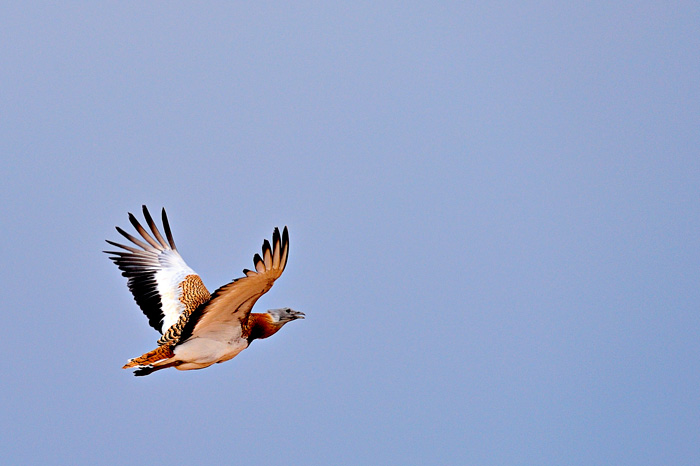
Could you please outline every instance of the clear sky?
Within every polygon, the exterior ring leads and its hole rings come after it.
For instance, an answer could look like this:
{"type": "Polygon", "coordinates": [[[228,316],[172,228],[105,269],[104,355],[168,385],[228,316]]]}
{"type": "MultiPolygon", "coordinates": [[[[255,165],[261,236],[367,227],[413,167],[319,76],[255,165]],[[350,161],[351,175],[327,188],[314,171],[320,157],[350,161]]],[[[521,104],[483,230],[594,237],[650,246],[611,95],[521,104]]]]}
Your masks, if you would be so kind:
{"type": "Polygon", "coordinates": [[[3,309],[0,447],[4,464],[198,464],[327,465],[700,464],[700,8],[698,2],[300,2],[4,2],[0,7],[0,137],[2,216],[1,240],[3,309]],[[239,276],[275,226],[289,226],[291,249],[287,271],[255,309],[290,306],[307,314],[270,339],[257,342],[230,362],[200,371],[162,371],[141,379],[120,368],[126,360],[153,348],[158,337],[134,303],[118,270],[101,251],[144,203],[154,211],[166,206],[179,251],[212,290],[239,276]]]}

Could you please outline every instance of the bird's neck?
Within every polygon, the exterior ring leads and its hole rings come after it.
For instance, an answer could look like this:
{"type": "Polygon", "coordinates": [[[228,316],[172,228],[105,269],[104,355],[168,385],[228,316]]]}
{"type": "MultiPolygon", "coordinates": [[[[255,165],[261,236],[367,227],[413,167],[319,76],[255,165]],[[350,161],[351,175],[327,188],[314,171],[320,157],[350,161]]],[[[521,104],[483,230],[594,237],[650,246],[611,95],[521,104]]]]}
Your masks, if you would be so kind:
{"type": "Polygon", "coordinates": [[[248,335],[247,339],[249,343],[256,339],[261,339],[269,337],[278,331],[283,326],[278,323],[274,322],[269,313],[250,313],[248,321],[248,335]]]}

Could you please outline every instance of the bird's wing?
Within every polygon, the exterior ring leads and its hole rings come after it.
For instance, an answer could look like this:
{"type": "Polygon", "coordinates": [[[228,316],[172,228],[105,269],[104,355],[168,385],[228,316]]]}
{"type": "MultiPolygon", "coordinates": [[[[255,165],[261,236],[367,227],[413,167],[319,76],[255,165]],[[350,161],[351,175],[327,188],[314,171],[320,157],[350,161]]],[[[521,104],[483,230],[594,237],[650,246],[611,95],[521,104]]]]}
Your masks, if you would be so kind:
{"type": "Polygon", "coordinates": [[[188,317],[202,302],[206,302],[210,296],[200,277],[188,266],[177,251],[175,245],[165,211],[162,211],[162,220],[167,242],[160,233],[146,207],[143,205],[143,213],[153,236],[148,233],[130,212],[129,219],[145,242],[116,227],[118,232],[139,248],[129,246],[106,240],[110,244],[125,251],[105,251],[128,279],[128,286],[141,310],[148,317],[150,325],[162,334],[179,321],[188,317]]]}
{"type": "Polygon", "coordinates": [[[241,334],[241,327],[245,327],[250,313],[256,301],[272,287],[276,279],[280,277],[286,266],[289,250],[288,229],[285,227],[281,236],[278,227],[273,231],[272,248],[268,241],[264,240],[262,248],[262,256],[256,253],[253,259],[255,270],[244,269],[245,276],[223,286],[216,290],[212,296],[210,301],[196,310],[189,320],[182,334],[180,341],[184,341],[191,337],[205,337],[217,340],[227,339],[241,334]]]}

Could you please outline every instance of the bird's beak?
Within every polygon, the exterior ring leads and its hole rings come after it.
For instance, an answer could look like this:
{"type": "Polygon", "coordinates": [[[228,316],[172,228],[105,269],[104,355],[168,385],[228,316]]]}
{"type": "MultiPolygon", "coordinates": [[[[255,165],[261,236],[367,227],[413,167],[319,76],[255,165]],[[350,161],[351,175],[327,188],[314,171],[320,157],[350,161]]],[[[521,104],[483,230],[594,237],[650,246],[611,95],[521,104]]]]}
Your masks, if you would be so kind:
{"type": "Polygon", "coordinates": [[[305,314],[303,312],[297,311],[291,311],[291,313],[295,319],[304,319],[305,314]]]}

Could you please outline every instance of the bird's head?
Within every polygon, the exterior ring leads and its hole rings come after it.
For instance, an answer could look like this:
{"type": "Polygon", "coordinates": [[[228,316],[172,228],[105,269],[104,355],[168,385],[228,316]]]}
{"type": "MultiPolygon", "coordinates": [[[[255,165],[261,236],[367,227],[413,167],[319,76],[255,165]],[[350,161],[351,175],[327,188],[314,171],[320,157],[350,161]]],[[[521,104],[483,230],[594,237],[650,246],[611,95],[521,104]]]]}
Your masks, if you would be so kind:
{"type": "Polygon", "coordinates": [[[267,311],[270,315],[275,323],[282,325],[290,321],[298,319],[304,319],[305,314],[302,312],[291,309],[292,308],[284,307],[286,308],[272,309],[267,311]]]}

